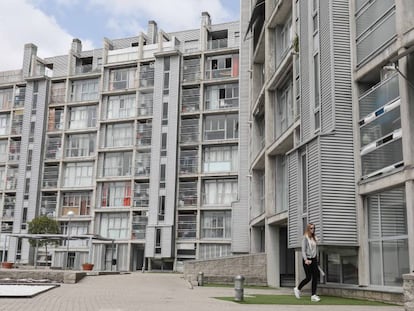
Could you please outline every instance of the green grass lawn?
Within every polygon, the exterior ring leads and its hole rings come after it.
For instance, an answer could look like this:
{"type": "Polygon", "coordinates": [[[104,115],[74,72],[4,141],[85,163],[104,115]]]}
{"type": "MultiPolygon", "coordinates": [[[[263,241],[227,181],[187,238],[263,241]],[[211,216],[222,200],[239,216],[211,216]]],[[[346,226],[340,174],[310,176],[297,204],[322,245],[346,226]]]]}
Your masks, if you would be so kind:
{"type": "Polygon", "coordinates": [[[240,302],[234,301],[234,297],[214,297],[214,298],[227,301],[231,301],[242,304],[267,304],[290,305],[313,305],[317,304],[324,305],[360,305],[383,306],[389,306],[390,304],[365,300],[347,298],[328,296],[320,296],[321,300],[320,302],[311,302],[309,296],[304,296],[300,299],[296,299],[294,295],[256,295],[244,295],[244,301],[240,302]]]}

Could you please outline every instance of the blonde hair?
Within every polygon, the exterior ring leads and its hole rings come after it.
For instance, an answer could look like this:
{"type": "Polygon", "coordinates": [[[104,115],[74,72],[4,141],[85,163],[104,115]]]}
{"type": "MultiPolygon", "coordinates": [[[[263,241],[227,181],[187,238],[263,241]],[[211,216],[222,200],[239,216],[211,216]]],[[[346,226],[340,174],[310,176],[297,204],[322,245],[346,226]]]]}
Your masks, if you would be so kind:
{"type": "Polygon", "coordinates": [[[304,233],[305,236],[316,241],[317,239],[315,232],[315,229],[312,232],[311,227],[313,226],[315,228],[315,225],[312,223],[308,223],[306,229],[304,233]]]}

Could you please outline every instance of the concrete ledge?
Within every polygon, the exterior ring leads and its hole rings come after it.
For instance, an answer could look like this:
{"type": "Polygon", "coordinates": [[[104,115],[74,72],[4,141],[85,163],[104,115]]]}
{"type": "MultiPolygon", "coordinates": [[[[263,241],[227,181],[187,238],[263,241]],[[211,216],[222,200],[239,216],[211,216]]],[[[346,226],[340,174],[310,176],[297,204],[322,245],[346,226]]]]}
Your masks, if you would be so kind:
{"type": "Polygon", "coordinates": [[[322,295],[333,296],[366,300],[377,301],[386,303],[390,303],[400,305],[404,305],[404,297],[403,293],[401,289],[387,289],[372,287],[361,287],[354,285],[336,285],[328,284],[330,285],[320,284],[318,287],[318,292],[322,295]]]}
{"type": "Polygon", "coordinates": [[[20,280],[20,281],[25,279],[30,280],[42,280],[42,284],[46,280],[47,280],[53,283],[61,283],[74,284],[80,281],[87,273],[83,271],[67,271],[61,270],[39,269],[34,270],[30,269],[0,269],[0,283],[2,279],[8,280],[20,280]]]}

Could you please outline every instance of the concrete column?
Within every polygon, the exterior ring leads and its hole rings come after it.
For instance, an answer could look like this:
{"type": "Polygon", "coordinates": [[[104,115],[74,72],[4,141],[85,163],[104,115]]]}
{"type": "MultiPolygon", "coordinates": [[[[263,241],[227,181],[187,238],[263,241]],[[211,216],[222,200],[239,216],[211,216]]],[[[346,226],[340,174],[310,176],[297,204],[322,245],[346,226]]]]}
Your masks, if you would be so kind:
{"type": "Polygon", "coordinates": [[[266,241],[267,276],[268,284],[269,286],[280,287],[280,250],[279,231],[279,227],[270,225],[266,225],[266,233],[265,237],[266,241]]]}
{"type": "Polygon", "coordinates": [[[411,274],[404,274],[403,277],[403,284],[404,302],[405,300],[404,309],[406,311],[414,311],[414,273],[409,273],[411,274]]]}

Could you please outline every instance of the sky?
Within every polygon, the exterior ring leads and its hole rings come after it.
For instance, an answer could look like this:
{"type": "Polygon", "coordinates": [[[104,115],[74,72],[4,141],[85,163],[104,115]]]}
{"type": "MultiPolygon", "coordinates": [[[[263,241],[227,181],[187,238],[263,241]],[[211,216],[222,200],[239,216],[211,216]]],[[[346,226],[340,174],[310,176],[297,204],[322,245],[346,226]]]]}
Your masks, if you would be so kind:
{"type": "Polygon", "coordinates": [[[38,56],[42,58],[58,55],[63,55],[68,53],[73,38],[79,38],[82,42],[83,50],[89,50],[95,48],[102,48],[104,36],[110,39],[137,36],[141,31],[146,32],[148,21],[152,20],[156,21],[158,28],[168,32],[199,28],[202,11],[209,12],[213,24],[239,20],[239,0],[0,0],[0,71],[21,69],[24,45],[28,43],[34,43],[38,48],[38,56]]]}

